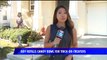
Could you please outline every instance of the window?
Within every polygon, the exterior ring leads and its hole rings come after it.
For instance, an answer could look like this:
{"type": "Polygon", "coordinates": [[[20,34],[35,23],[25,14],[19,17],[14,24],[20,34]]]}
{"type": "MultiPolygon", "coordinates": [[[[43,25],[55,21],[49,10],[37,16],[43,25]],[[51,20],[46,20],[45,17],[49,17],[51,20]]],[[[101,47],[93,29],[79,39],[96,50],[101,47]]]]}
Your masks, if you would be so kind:
{"type": "Polygon", "coordinates": [[[7,16],[5,14],[3,17],[3,20],[7,20],[7,16]]]}
{"type": "Polygon", "coordinates": [[[34,1],[30,1],[30,12],[33,12],[34,10],[34,1]]]}

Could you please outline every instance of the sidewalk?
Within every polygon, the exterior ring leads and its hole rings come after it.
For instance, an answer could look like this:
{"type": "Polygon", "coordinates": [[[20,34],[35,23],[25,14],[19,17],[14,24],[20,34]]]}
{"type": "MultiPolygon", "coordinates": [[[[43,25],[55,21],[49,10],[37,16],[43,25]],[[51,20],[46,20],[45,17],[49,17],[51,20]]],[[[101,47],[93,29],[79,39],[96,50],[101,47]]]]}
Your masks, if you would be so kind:
{"type": "MultiPolygon", "coordinates": [[[[89,48],[87,47],[92,48],[90,47],[96,48],[94,47],[99,48],[103,47],[104,49],[104,47],[107,48],[107,37],[105,36],[97,36],[85,35],[87,36],[82,36],[78,41],[78,46],[81,47],[86,48],[84,47],[89,48]]],[[[107,60],[107,55],[74,55],[74,60],[107,60]]]]}

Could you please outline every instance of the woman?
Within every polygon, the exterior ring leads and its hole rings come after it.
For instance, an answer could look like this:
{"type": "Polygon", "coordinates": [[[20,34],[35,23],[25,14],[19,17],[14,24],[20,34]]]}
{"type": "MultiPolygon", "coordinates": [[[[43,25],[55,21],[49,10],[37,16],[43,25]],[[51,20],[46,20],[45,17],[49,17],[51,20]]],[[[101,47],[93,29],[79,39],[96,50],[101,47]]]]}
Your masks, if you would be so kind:
{"type": "MultiPolygon", "coordinates": [[[[58,6],[55,10],[53,18],[53,24],[47,27],[45,38],[45,40],[44,47],[47,48],[54,48],[55,45],[58,44],[58,47],[63,48],[73,48],[77,47],[77,37],[76,28],[75,30],[74,25],[70,17],[68,10],[63,6],[58,6]],[[60,27],[64,27],[64,35],[62,39],[56,37],[56,34],[58,30],[60,27]]],[[[54,55],[49,57],[51,58],[48,60],[73,60],[73,59],[72,55],[54,55]]]]}

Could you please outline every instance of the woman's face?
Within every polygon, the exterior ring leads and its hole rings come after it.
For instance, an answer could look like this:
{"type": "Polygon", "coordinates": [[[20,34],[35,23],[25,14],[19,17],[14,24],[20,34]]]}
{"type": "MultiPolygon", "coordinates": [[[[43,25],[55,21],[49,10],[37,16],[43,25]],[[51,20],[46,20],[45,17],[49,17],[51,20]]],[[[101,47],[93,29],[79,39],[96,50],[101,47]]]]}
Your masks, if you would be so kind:
{"type": "Polygon", "coordinates": [[[57,12],[57,16],[56,14],[58,22],[61,22],[62,23],[66,21],[67,19],[67,13],[65,9],[64,8],[60,8],[57,12]]]}

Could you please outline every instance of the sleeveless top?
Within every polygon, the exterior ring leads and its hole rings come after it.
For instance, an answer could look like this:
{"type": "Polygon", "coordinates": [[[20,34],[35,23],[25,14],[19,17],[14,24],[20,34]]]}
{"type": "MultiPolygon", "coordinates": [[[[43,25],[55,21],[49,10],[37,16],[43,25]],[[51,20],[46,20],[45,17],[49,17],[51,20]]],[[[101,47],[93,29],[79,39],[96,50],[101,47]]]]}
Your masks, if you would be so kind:
{"type": "MultiPolygon", "coordinates": [[[[58,46],[58,48],[70,48],[71,43],[71,39],[72,40],[70,35],[66,27],[64,29],[64,35],[60,42],[58,46]]],[[[50,37],[48,42],[50,42],[54,41],[54,40],[56,36],[56,34],[59,28],[58,28],[56,24],[52,24],[51,26],[50,24],[50,37]]],[[[64,60],[67,55],[51,55],[49,59],[50,60],[64,60]]]]}

